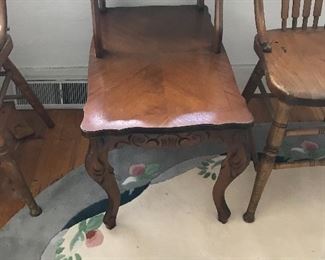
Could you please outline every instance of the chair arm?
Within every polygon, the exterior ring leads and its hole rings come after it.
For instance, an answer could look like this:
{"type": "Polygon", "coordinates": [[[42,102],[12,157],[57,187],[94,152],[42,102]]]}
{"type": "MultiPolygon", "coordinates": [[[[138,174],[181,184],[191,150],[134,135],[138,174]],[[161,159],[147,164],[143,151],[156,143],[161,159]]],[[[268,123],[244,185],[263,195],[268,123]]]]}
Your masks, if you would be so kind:
{"type": "Polygon", "coordinates": [[[7,36],[7,15],[6,0],[0,0],[0,47],[1,49],[6,40],[7,36]]]}
{"type": "Polygon", "coordinates": [[[271,44],[268,39],[267,36],[266,25],[265,21],[264,4],[263,0],[254,0],[255,15],[255,19],[258,36],[258,40],[264,52],[272,52],[272,49],[271,44]]]}

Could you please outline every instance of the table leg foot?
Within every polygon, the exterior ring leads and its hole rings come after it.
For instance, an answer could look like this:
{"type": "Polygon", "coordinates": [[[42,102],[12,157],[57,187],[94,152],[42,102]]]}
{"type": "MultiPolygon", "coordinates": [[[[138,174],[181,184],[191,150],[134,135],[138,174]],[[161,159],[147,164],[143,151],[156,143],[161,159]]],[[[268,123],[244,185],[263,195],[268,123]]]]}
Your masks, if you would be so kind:
{"type": "Polygon", "coordinates": [[[221,223],[226,224],[231,215],[231,211],[227,208],[228,209],[223,209],[221,212],[219,208],[218,219],[221,223]]]}
{"type": "Polygon", "coordinates": [[[42,210],[38,205],[37,208],[34,208],[30,209],[30,214],[32,217],[36,217],[42,214],[42,210]]]}
{"type": "Polygon", "coordinates": [[[112,230],[115,226],[116,228],[116,217],[105,215],[104,219],[103,221],[105,225],[108,228],[106,229],[112,230]]]}
{"type": "Polygon", "coordinates": [[[253,213],[246,212],[243,216],[243,220],[248,223],[253,223],[255,220],[255,214],[253,213]]]}

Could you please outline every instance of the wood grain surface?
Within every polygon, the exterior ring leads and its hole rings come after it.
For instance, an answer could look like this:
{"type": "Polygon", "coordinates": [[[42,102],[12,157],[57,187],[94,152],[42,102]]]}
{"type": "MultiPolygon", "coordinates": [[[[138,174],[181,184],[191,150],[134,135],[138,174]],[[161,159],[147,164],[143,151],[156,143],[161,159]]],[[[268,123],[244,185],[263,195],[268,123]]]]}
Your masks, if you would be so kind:
{"type": "Polygon", "coordinates": [[[81,127],[85,133],[106,130],[120,130],[136,128],[171,128],[204,125],[248,124],[254,121],[237,88],[233,72],[225,50],[221,48],[221,53],[215,53],[212,43],[215,33],[207,8],[200,12],[196,6],[180,6],[178,7],[148,7],[126,8],[110,8],[101,16],[101,22],[103,45],[106,52],[103,58],[96,58],[94,44],[91,48],[89,67],[89,91],[87,104],[84,109],[85,115],[81,127]]]}

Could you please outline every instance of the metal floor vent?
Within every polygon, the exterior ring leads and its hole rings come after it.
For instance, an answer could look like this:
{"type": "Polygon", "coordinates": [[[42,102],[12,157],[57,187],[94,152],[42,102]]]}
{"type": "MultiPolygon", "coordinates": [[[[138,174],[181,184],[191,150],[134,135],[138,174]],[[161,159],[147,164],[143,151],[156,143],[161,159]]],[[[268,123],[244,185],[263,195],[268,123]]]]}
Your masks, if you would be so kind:
{"type": "MultiPolygon", "coordinates": [[[[87,81],[43,81],[39,80],[37,81],[28,81],[30,87],[39,99],[43,105],[47,108],[58,109],[75,109],[82,108],[86,101],[87,93],[87,81]]],[[[25,99],[16,100],[16,109],[27,109],[32,108],[25,99]]],[[[20,92],[18,88],[15,88],[16,94],[20,95],[20,92]]]]}

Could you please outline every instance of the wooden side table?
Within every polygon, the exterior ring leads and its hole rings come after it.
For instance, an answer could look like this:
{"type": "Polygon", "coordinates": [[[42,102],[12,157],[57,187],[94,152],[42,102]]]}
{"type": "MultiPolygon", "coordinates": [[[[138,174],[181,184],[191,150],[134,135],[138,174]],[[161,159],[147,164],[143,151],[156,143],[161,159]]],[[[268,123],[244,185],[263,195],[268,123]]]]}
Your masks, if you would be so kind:
{"type": "Polygon", "coordinates": [[[194,145],[209,139],[219,139],[227,145],[227,156],[222,165],[220,174],[213,190],[213,196],[218,212],[218,219],[225,224],[231,214],[225,200],[225,189],[237,176],[243,172],[249,163],[252,153],[250,138],[250,130],[253,123],[253,118],[238,90],[226,52],[222,44],[222,1],[216,0],[216,10],[215,27],[211,22],[211,18],[203,1],[198,1],[199,6],[140,7],[128,8],[105,8],[105,2],[92,1],[94,28],[94,38],[90,52],[88,87],[88,99],[84,109],[84,118],[80,128],[90,142],[86,163],[87,172],[107,193],[109,201],[104,221],[109,230],[116,225],[116,218],[120,204],[120,194],[112,166],[108,162],[108,153],[113,149],[128,145],[147,147],[181,146],[194,145]]]}

